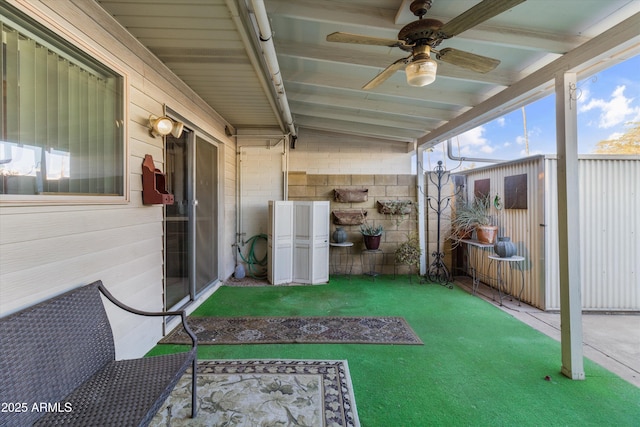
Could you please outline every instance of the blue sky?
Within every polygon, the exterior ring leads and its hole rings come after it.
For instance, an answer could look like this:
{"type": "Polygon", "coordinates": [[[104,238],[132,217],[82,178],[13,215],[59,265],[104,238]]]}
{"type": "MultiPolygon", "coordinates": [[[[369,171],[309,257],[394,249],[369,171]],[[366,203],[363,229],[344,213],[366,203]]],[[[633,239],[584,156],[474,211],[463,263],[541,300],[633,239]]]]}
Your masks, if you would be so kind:
{"type": "MultiPolygon", "coordinates": [[[[579,154],[591,154],[598,142],[624,133],[629,127],[629,122],[640,122],[640,55],[611,67],[584,80],[578,82],[578,126],[579,154]]],[[[514,159],[527,156],[522,109],[519,109],[453,138],[454,154],[469,157],[500,159],[514,159]]],[[[525,107],[529,151],[528,155],[556,153],[555,116],[555,96],[553,94],[525,107]]],[[[432,167],[425,163],[425,169],[432,169],[438,160],[443,158],[443,147],[440,145],[427,155],[432,167]]],[[[456,166],[452,160],[446,159],[447,169],[452,169],[456,166]]]]}

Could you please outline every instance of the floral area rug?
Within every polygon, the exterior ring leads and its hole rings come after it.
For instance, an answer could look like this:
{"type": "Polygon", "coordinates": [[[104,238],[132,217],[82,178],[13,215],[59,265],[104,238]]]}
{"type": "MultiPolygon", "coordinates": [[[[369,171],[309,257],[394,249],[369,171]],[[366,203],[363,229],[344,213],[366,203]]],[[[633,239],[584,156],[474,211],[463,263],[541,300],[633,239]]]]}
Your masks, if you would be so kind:
{"type": "Polygon", "coordinates": [[[218,426],[254,427],[259,426],[349,426],[360,427],[347,361],[321,360],[302,361],[296,360],[202,360],[198,362],[197,383],[198,416],[191,420],[191,373],[184,375],[150,425],[158,427],[203,426],[209,427],[218,426]]]}
{"type": "MultiPolygon", "coordinates": [[[[422,345],[423,343],[402,317],[188,317],[188,324],[197,337],[199,344],[264,344],[305,343],[341,343],[422,345]]],[[[177,328],[160,341],[161,344],[187,344],[192,342],[181,328],[177,328]]]]}

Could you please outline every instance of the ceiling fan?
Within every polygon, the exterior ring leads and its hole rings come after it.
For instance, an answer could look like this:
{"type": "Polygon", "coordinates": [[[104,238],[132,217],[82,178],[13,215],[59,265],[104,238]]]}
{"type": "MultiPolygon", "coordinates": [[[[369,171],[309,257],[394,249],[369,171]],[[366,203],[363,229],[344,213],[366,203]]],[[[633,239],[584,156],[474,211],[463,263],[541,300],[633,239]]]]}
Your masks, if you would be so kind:
{"type": "Polygon", "coordinates": [[[496,68],[500,62],[499,60],[451,48],[447,48],[439,50],[435,49],[441,42],[467,30],[527,0],[484,0],[451,20],[445,24],[435,19],[422,19],[431,7],[432,0],[414,0],[410,6],[410,10],[419,19],[404,26],[398,34],[398,39],[388,39],[341,32],[334,32],[326,37],[327,41],[332,42],[349,43],[395,47],[411,53],[408,57],[400,59],[394,62],[365,85],[363,89],[368,90],[380,85],[394,73],[404,67],[409,85],[421,87],[432,83],[436,78],[437,63],[431,57],[431,53],[435,54],[436,59],[480,73],[486,73],[496,68]]]}

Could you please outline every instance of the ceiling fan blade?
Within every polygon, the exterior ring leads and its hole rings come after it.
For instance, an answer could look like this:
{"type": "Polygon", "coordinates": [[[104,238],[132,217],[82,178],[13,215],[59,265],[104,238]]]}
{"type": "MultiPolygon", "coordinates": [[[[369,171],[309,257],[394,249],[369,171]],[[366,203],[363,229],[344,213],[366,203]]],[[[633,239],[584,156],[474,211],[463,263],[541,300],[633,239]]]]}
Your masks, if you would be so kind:
{"type": "Polygon", "coordinates": [[[403,68],[410,60],[411,56],[400,59],[391,64],[365,85],[363,86],[362,90],[368,90],[372,89],[376,87],[382,83],[390,77],[397,71],[403,68]]]}
{"type": "Polygon", "coordinates": [[[330,42],[351,43],[358,44],[383,46],[394,47],[405,46],[406,44],[403,40],[380,38],[361,35],[341,32],[335,32],[327,35],[326,40],[330,42]]]}
{"type": "Polygon", "coordinates": [[[437,59],[458,66],[480,73],[486,73],[493,70],[500,64],[499,60],[451,48],[446,48],[438,51],[432,50],[436,55],[437,59]]]}
{"type": "Polygon", "coordinates": [[[461,33],[485,21],[514,7],[527,0],[484,0],[451,20],[442,26],[440,30],[443,33],[449,38],[461,33]]]}

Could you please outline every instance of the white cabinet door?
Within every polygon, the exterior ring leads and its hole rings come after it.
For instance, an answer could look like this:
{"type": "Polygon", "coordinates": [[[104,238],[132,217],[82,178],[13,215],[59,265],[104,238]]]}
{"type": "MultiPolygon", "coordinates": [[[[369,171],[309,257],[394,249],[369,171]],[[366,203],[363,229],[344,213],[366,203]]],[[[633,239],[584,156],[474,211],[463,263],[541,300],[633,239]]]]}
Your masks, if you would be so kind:
{"type": "Polygon", "coordinates": [[[328,201],[320,201],[318,202],[313,202],[313,217],[312,236],[311,271],[310,283],[326,283],[329,279],[329,242],[330,238],[329,233],[330,228],[329,223],[330,209],[328,201]]]}
{"type": "Polygon", "coordinates": [[[293,278],[293,202],[287,201],[269,201],[269,208],[268,237],[268,279],[270,283],[275,285],[292,282],[293,278]]]}
{"type": "Polygon", "coordinates": [[[300,201],[294,203],[294,239],[293,268],[293,278],[294,282],[303,283],[311,283],[312,259],[313,207],[313,202],[306,202],[300,201]]]}
{"type": "Polygon", "coordinates": [[[326,283],[329,279],[329,201],[312,202],[300,201],[293,202],[269,201],[268,261],[268,277],[270,284],[279,284],[292,282],[313,284],[320,283],[326,283]]]}

